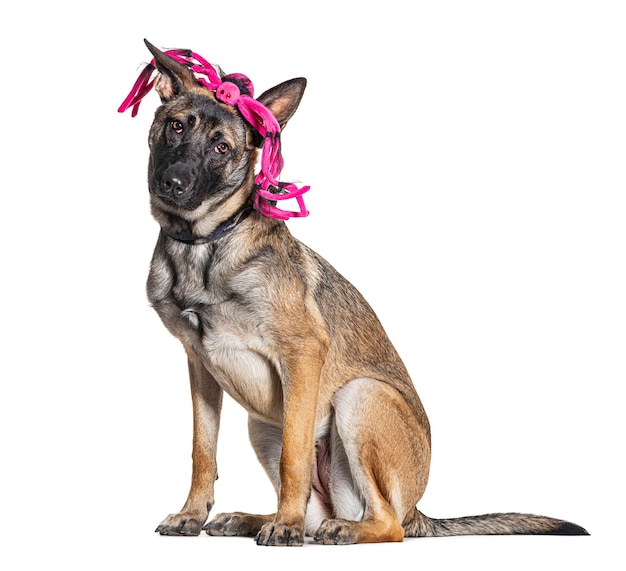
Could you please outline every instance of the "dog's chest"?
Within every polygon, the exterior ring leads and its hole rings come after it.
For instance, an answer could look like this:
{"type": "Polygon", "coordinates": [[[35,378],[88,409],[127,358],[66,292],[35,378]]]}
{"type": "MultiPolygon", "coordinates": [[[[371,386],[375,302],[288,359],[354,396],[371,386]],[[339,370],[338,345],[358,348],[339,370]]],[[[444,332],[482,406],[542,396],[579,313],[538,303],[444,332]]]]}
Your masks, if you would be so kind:
{"type": "Polygon", "coordinates": [[[267,324],[260,320],[255,309],[258,305],[260,288],[253,271],[235,272],[225,260],[211,258],[209,249],[193,249],[184,256],[154,256],[148,283],[148,296],[153,306],[168,329],[189,349],[198,355],[223,389],[251,413],[265,421],[280,423],[282,416],[282,390],[267,324]]]}

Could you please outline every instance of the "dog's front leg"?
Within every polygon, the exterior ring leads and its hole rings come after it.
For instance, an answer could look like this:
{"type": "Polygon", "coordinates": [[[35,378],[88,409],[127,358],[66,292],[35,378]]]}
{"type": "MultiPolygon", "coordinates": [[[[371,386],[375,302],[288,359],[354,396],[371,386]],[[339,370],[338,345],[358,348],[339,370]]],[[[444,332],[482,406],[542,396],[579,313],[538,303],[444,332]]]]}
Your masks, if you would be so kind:
{"type": "Polygon", "coordinates": [[[283,390],[284,398],[282,448],[279,467],[280,485],[277,512],[273,520],[265,524],[256,537],[257,545],[276,545],[299,546],[304,545],[304,532],[306,509],[311,487],[311,474],[315,455],[314,442],[315,421],[323,352],[319,346],[310,347],[305,355],[300,347],[297,356],[286,368],[288,372],[283,390]]]}
{"type": "Polygon", "coordinates": [[[221,388],[195,355],[188,349],[188,357],[193,413],[192,481],[187,500],[179,513],[168,515],[155,530],[163,535],[177,535],[190,536],[199,534],[214,503],[214,483],[217,477],[216,448],[223,393],[221,388]]]}

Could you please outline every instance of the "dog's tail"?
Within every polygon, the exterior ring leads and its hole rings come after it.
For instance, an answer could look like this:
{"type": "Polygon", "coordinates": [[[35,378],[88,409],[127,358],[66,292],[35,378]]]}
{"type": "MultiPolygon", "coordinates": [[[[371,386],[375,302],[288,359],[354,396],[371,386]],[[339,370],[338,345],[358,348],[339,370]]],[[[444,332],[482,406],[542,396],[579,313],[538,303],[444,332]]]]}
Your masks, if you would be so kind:
{"type": "Polygon", "coordinates": [[[404,524],[405,537],[435,537],[469,535],[590,535],[585,529],[573,523],[557,519],[536,515],[513,513],[497,513],[448,519],[439,519],[429,518],[416,509],[413,518],[404,524]]]}

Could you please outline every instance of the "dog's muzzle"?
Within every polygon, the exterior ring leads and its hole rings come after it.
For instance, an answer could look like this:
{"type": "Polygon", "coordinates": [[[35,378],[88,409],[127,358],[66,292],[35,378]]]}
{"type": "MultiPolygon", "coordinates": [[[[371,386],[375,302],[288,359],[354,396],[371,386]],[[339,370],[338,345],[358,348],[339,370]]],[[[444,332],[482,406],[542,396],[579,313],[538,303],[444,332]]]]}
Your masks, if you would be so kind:
{"type": "Polygon", "coordinates": [[[160,197],[181,206],[188,202],[193,193],[196,177],[195,169],[184,163],[175,163],[167,168],[162,175],[155,193],[160,197]]]}

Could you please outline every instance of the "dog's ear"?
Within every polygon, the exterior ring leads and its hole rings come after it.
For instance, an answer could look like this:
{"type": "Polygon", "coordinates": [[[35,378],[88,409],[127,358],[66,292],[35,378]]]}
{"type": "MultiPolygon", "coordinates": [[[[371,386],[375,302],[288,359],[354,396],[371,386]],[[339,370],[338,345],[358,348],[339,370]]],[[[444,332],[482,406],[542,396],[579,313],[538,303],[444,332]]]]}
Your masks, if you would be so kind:
{"type": "Polygon", "coordinates": [[[305,78],[296,78],[284,82],[264,92],[257,100],[269,109],[277,120],[282,130],[293,115],[297,109],[302,98],[307,83],[305,78]]]}
{"type": "Polygon", "coordinates": [[[155,89],[161,98],[162,103],[168,101],[186,91],[198,85],[195,75],[188,67],[179,63],[161,51],[146,40],[143,40],[154,57],[157,69],[160,74],[155,83],[155,89]]]}

